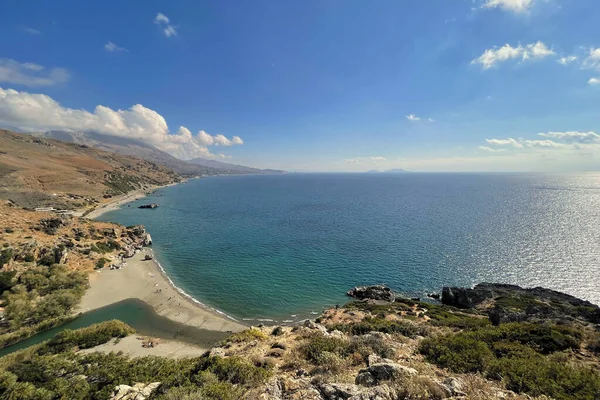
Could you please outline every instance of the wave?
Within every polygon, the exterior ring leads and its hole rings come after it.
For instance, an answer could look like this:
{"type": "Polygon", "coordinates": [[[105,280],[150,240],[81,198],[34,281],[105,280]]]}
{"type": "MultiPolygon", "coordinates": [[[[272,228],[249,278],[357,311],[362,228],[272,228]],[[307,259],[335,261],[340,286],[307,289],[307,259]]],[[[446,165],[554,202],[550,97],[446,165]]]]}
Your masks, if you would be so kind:
{"type": "MultiPolygon", "coordinates": [[[[153,260],[160,270],[162,274],[167,280],[172,287],[179,293],[186,298],[199,306],[217,314],[221,315],[233,321],[238,322],[238,320],[222,311],[213,307],[209,306],[190,295],[181,288],[179,287],[172,281],[159,261],[154,256],[153,260]]],[[[154,250],[151,251],[154,253],[154,250]]]]}

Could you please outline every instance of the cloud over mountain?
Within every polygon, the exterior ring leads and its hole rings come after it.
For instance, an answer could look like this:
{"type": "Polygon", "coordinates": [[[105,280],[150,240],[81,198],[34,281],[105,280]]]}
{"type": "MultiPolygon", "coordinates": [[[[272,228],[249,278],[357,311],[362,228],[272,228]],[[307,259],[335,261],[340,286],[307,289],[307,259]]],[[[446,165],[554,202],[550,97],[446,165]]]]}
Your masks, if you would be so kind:
{"type": "Polygon", "coordinates": [[[170,132],[167,122],[159,113],[138,103],[127,110],[114,110],[108,107],[99,105],[91,112],[81,109],[66,108],[47,95],[0,88],[0,124],[17,127],[25,131],[48,130],[91,131],[116,136],[139,140],[152,145],[179,158],[188,159],[196,157],[215,157],[206,146],[230,146],[243,144],[243,140],[236,135],[230,139],[220,134],[214,136],[202,131],[195,135],[185,127],[181,126],[176,133],[170,132]]]}

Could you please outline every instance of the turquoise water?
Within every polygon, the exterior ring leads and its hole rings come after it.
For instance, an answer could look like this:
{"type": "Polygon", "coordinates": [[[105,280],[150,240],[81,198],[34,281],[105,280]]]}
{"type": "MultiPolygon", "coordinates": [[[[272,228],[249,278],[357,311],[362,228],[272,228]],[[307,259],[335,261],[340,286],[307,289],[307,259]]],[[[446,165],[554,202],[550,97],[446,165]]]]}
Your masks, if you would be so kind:
{"type": "Polygon", "coordinates": [[[600,174],[558,175],[538,174],[292,174],[288,175],[212,177],[162,189],[149,197],[116,211],[103,215],[101,219],[128,224],[144,223],[154,238],[157,257],[175,284],[197,299],[240,319],[296,320],[346,300],[344,292],[354,285],[384,283],[399,291],[419,296],[431,291],[439,291],[443,285],[471,285],[483,281],[505,282],[528,286],[545,286],[600,303],[600,174]],[[145,202],[159,202],[160,208],[142,211],[134,207],[145,202]]]}
{"type": "Polygon", "coordinates": [[[113,319],[118,319],[132,326],[139,334],[168,339],[173,339],[198,345],[207,348],[211,347],[217,342],[225,338],[229,334],[221,332],[210,331],[183,325],[155,313],[151,307],[144,302],[134,299],[129,299],[108,306],[85,313],[76,319],[58,327],[40,333],[6,348],[0,350],[0,357],[18,350],[26,348],[50,339],[63,330],[87,327],[93,324],[113,319]]]}

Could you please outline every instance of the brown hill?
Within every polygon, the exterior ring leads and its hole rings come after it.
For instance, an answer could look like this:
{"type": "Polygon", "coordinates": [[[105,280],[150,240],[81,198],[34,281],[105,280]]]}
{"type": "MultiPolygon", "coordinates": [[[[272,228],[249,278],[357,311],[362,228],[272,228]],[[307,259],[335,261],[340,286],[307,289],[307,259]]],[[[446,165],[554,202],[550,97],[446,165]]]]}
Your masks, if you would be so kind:
{"type": "Polygon", "coordinates": [[[43,139],[0,129],[0,199],[10,200],[24,207],[52,206],[56,208],[73,208],[91,206],[107,198],[136,190],[149,188],[159,185],[164,185],[180,181],[180,176],[166,167],[150,162],[127,156],[120,155],[81,145],[50,139],[43,139]]]}

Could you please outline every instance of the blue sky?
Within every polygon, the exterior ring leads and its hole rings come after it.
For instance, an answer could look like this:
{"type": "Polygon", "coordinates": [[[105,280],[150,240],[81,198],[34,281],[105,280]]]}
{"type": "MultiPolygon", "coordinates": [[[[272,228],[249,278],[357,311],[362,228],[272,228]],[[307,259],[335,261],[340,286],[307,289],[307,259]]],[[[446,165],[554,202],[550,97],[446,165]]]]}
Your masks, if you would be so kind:
{"type": "Polygon", "coordinates": [[[287,2],[271,1],[118,1],[88,2],[64,0],[60,2],[6,2],[0,8],[5,19],[0,28],[0,125],[26,130],[90,130],[140,139],[182,158],[201,156],[248,165],[297,171],[361,171],[373,169],[403,168],[418,171],[599,170],[600,124],[598,109],[600,98],[600,39],[597,28],[600,10],[596,0],[492,0],[318,1],[287,2]]]}

